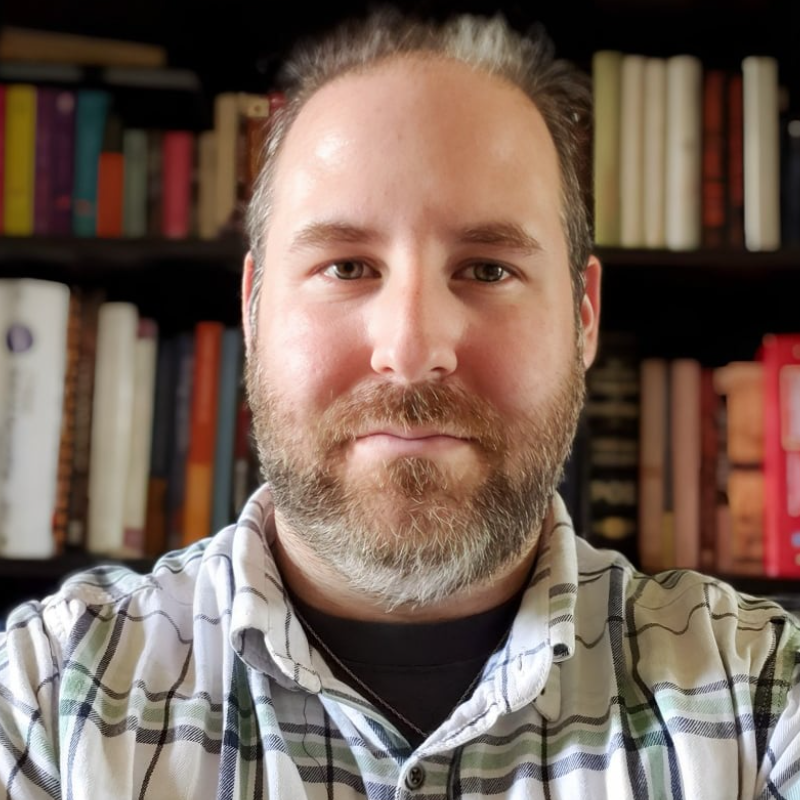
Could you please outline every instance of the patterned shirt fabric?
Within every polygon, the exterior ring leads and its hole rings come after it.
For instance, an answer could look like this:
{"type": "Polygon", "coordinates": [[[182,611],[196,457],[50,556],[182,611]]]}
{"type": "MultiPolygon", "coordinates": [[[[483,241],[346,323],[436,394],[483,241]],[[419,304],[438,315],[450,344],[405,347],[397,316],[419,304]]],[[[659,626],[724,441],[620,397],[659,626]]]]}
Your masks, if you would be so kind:
{"type": "Polygon", "coordinates": [[[487,662],[477,689],[415,751],[375,707],[334,675],[295,617],[268,545],[274,535],[269,491],[264,487],[252,497],[238,523],[210,539],[163,557],[148,576],[110,565],[71,577],[54,597],[20,606],[10,617],[0,647],[0,782],[11,799],[65,798],[69,800],[276,798],[282,800],[372,798],[493,798],[714,800],[800,798],[800,631],[794,618],[773,602],[742,595],[715,579],[683,570],[647,577],[614,552],[596,550],[575,535],[562,501],[557,497],[543,532],[537,562],[508,638],[487,662]]]}

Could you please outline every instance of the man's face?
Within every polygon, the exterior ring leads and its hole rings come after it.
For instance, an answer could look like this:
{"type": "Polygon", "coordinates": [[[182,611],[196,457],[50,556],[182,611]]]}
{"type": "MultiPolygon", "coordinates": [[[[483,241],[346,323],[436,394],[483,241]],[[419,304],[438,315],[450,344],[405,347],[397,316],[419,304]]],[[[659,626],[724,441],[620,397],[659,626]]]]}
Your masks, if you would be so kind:
{"type": "Polygon", "coordinates": [[[571,443],[583,396],[583,371],[594,355],[598,303],[595,279],[576,320],[561,213],[560,178],[556,152],[541,115],[516,87],[451,61],[400,60],[331,82],[310,99],[288,134],[277,166],[256,337],[249,342],[248,387],[265,476],[273,488],[279,537],[296,537],[356,590],[380,594],[388,606],[430,602],[495,577],[532,549],[571,443]]]}

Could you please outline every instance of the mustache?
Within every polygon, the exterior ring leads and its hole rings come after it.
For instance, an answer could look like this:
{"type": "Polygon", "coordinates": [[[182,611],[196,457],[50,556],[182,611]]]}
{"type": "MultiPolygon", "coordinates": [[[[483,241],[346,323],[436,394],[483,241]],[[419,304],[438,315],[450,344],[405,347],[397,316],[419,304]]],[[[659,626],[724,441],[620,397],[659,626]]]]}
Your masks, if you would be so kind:
{"type": "Polygon", "coordinates": [[[363,435],[385,426],[410,430],[416,427],[434,427],[443,434],[471,440],[488,452],[502,451],[506,446],[505,427],[501,416],[488,401],[457,384],[421,384],[409,386],[382,383],[361,387],[333,402],[326,410],[319,421],[318,438],[321,446],[326,452],[341,447],[363,435]]]}

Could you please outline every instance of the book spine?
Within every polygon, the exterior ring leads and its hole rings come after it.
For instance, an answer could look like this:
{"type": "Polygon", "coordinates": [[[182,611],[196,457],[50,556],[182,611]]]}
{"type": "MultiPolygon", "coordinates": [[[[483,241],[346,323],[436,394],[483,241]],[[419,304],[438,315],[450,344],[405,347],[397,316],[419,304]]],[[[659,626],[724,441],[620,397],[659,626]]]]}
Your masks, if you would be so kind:
{"type": "Polygon", "coordinates": [[[625,54],[622,62],[620,152],[620,207],[621,243],[623,247],[635,248],[644,246],[644,215],[643,211],[644,185],[644,80],[646,57],[638,55],[625,54]]]}
{"type": "Polygon", "coordinates": [[[11,84],[6,87],[5,171],[4,230],[5,235],[15,235],[30,236],[34,230],[35,156],[37,88],[33,85],[11,84]]]}
{"type": "Polygon", "coordinates": [[[213,474],[217,419],[220,358],[223,329],[222,323],[211,321],[202,321],[195,326],[195,355],[189,443],[186,465],[186,486],[184,513],[183,544],[187,545],[210,535],[213,488],[213,474]]]}
{"type": "Polygon", "coordinates": [[[123,135],[124,179],[123,202],[123,234],[127,237],[144,237],[147,232],[147,131],[140,129],[126,129],[123,135]]]}
{"type": "Polygon", "coordinates": [[[57,93],[55,89],[40,86],[37,90],[34,184],[34,234],[41,236],[50,234],[53,214],[52,208],[54,199],[53,186],[54,164],[54,132],[56,121],[56,111],[57,93]]]}
{"type": "Polygon", "coordinates": [[[72,231],[74,182],[75,126],[76,96],[73,90],[59,90],[56,97],[53,137],[53,172],[52,185],[53,199],[49,227],[52,234],[62,236],[70,235],[72,231]]]}
{"type": "Polygon", "coordinates": [[[232,493],[236,408],[242,381],[242,335],[239,327],[224,329],[220,361],[218,392],[218,408],[216,432],[217,439],[214,456],[212,512],[210,531],[216,532],[232,521],[233,508],[232,493]]]}
{"type": "Polygon", "coordinates": [[[80,88],[77,94],[77,102],[75,122],[74,183],[73,206],[73,232],[76,236],[93,237],[96,233],[97,210],[98,172],[110,97],[106,91],[80,88]]]}
{"type": "Polygon", "coordinates": [[[123,544],[122,551],[124,555],[136,558],[144,557],[146,553],[146,521],[148,485],[152,439],[150,435],[153,425],[158,338],[158,328],[155,320],[144,318],[139,321],[135,350],[134,381],[130,452],[125,488],[123,544]]]}
{"type": "Polygon", "coordinates": [[[763,338],[760,355],[764,370],[764,562],[766,574],[772,577],[800,578],[800,433],[800,334],[769,334],[763,338]]]}
{"type": "Polygon", "coordinates": [[[31,279],[5,279],[0,282],[0,318],[3,322],[2,339],[3,350],[0,359],[0,390],[3,396],[0,412],[0,556],[8,558],[50,558],[56,553],[52,526],[57,494],[58,461],[65,384],[70,287],[60,283],[31,279]]]}
{"type": "Polygon", "coordinates": [[[90,461],[87,551],[100,554],[120,554],[123,548],[124,512],[132,430],[135,373],[134,369],[138,322],[138,311],[135,305],[123,302],[106,302],[99,308],[90,461]]]}
{"type": "Polygon", "coordinates": [[[666,167],[666,60],[659,58],[648,58],[645,63],[644,121],[643,126],[644,169],[647,177],[643,186],[644,204],[644,245],[649,248],[663,248],[666,243],[665,223],[666,167]]]}
{"type": "Polygon", "coordinates": [[[703,85],[702,184],[702,242],[705,247],[714,248],[722,247],[726,243],[727,233],[727,195],[728,191],[727,168],[727,72],[721,69],[712,69],[705,72],[703,85]]]}
{"type": "Polygon", "coordinates": [[[194,135],[188,131],[169,130],[164,132],[163,138],[162,203],[162,233],[165,237],[176,239],[186,238],[190,235],[191,221],[191,210],[194,152],[194,135]]]}
{"type": "Polygon", "coordinates": [[[592,60],[592,77],[595,112],[595,120],[593,144],[594,209],[595,240],[599,246],[620,246],[620,109],[622,53],[614,50],[602,50],[595,53],[592,60]]]}
{"type": "Polygon", "coordinates": [[[66,545],[70,549],[81,550],[85,548],[88,519],[88,502],[92,420],[98,315],[100,307],[104,300],[103,290],[90,290],[77,287],[72,290],[81,295],[81,306],[77,374],[76,378],[74,447],[68,517],[66,545]]]}
{"type": "Polygon", "coordinates": [[[693,56],[681,55],[667,59],[667,122],[666,167],[666,244],[669,249],[679,251],[697,249],[701,243],[701,214],[700,195],[702,131],[702,66],[700,60],[693,56]]]}
{"type": "Polygon", "coordinates": [[[750,251],[776,251],[781,245],[780,226],[780,177],[779,92],[777,59],[765,56],[749,56],[742,61],[743,83],[744,134],[744,212],[745,246],[750,251]]]}

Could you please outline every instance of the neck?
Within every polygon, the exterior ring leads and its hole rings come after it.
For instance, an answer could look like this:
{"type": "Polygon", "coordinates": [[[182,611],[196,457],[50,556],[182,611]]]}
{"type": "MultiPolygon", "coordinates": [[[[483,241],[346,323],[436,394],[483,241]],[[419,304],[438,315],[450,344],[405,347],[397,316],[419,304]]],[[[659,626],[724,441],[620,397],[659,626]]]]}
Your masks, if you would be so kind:
{"type": "Polygon", "coordinates": [[[292,592],[307,605],[331,615],[360,621],[439,622],[475,615],[499,606],[515,595],[527,580],[536,555],[536,546],[481,585],[470,587],[437,603],[423,606],[396,607],[387,612],[387,605],[378,598],[353,591],[348,585],[345,578],[316,556],[303,540],[284,524],[276,511],[275,519],[276,537],[273,549],[278,567],[284,581],[292,592]]]}

